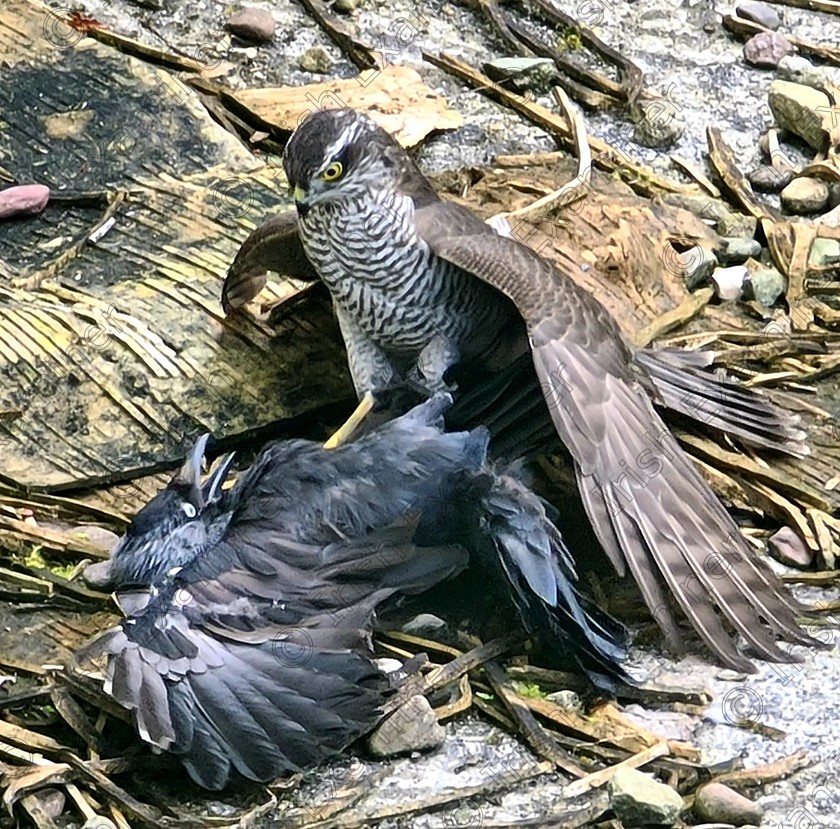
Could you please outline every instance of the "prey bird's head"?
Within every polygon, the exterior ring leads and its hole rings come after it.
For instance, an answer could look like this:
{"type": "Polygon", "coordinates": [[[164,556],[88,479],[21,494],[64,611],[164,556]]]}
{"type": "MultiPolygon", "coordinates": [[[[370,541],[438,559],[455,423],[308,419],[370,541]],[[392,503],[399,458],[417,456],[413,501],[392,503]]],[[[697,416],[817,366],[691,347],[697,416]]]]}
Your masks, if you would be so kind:
{"type": "Polygon", "coordinates": [[[313,205],[349,199],[366,198],[379,191],[392,192],[398,189],[407,172],[416,169],[399,143],[368,116],[351,109],[316,110],[300,124],[288,142],[283,158],[284,168],[300,214],[304,216],[313,205]]]}
{"type": "Polygon", "coordinates": [[[203,550],[211,541],[212,516],[222,496],[221,487],[228,474],[233,458],[232,454],[225,457],[204,484],[201,479],[201,467],[209,435],[202,435],[181,468],[167,486],[150,500],[137,514],[107,561],[89,566],[84,572],[84,580],[93,587],[106,590],[147,587],[161,582],[171,570],[184,566],[203,550]]]}

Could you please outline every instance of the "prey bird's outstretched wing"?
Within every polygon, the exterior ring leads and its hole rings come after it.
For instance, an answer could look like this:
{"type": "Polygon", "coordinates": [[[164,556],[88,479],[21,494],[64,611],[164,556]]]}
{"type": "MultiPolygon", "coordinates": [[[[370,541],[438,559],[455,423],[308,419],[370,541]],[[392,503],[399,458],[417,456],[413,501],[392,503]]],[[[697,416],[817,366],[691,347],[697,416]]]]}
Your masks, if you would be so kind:
{"type": "Polygon", "coordinates": [[[433,253],[496,287],[515,303],[527,326],[534,366],[556,431],[574,459],[580,494],[597,536],[620,574],[629,568],[656,620],[673,643],[680,644],[676,627],[663,586],[663,582],[705,642],[726,666],[753,673],[755,666],[738,651],[722,620],[743,636],[761,658],[790,662],[791,656],[777,646],[777,638],[800,644],[816,645],[796,623],[797,608],[777,577],[752,553],[737,526],[653,409],[651,379],[636,363],[614,319],[592,296],[525,245],[492,233],[480,219],[456,204],[441,202],[416,209],[418,231],[433,253]]]}

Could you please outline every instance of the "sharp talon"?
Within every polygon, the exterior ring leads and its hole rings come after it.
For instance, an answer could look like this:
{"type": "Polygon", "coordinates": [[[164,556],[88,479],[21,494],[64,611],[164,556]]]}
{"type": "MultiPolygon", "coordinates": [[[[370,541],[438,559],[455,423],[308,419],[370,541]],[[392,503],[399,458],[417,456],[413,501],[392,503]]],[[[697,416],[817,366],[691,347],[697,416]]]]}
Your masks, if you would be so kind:
{"type": "Polygon", "coordinates": [[[373,410],[375,402],[374,395],[370,392],[366,392],[354,411],[341,427],[324,443],[323,448],[330,450],[336,448],[349,441],[353,434],[367,415],[373,410]]]}

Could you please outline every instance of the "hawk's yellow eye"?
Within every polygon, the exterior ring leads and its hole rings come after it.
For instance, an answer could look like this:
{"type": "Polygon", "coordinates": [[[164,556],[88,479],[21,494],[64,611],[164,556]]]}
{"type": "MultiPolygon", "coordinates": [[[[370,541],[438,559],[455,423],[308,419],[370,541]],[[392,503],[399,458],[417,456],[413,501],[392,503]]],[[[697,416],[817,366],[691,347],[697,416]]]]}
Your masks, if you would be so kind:
{"type": "Polygon", "coordinates": [[[339,178],[343,175],[344,169],[341,162],[335,161],[326,168],[321,175],[322,179],[328,182],[337,180],[339,178]]]}

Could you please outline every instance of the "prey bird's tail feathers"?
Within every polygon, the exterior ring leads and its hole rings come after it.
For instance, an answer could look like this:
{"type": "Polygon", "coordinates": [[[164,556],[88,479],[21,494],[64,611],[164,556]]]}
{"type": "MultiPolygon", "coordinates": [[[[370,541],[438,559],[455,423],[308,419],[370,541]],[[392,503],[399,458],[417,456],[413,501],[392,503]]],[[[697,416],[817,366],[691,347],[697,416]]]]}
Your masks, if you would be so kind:
{"type": "Polygon", "coordinates": [[[757,390],[746,388],[737,381],[709,372],[714,356],[713,352],[690,352],[674,349],[645,349],[635,353],[635,360],[647,371],[665,407],[720,431],[749,445],[802,458],[809,454],[810,450],[806,443],[806,434],[799,426],[799,417],[782,411],[757,390]]]}
{"type": "Polygon", "coordinates": [[[476,520],[471,526],[469,544],[492,583],[500,585],[518,612],[524,626],[555,666],[565,670],[574,665],[589,677],[595,685],[603,690],[615,691],[616,682],[631,683],[635,681],[621,666],[626,657],[626,633],[620,624],[581,596],[575,585],[577,579],[572,558],[558,530],[548,517],[543,502],[523,484],[508,475],[473,475],[469,481],[477,504],[476,520]]]}
{"type": "Polygon", "coordinates": [[[151,746],[179,755],[191,778],[206,789],[218,790],[227,785],[233,771],[261,783],[324,761],[370,730],[376,723],[389,686],[386,679],[363,653],[365,645],[361,631],[290,628],[264,629],[260,640],[242,643],[192,627],[182,615],[168,613],[137,618],[136,623],[109,630],[89,644],[76,658],[81,661],[105,659],[106,692],[132,713],[139,733],[151,746]]]}

